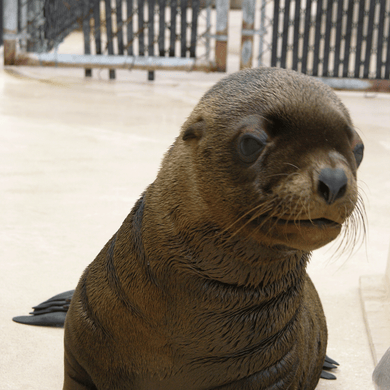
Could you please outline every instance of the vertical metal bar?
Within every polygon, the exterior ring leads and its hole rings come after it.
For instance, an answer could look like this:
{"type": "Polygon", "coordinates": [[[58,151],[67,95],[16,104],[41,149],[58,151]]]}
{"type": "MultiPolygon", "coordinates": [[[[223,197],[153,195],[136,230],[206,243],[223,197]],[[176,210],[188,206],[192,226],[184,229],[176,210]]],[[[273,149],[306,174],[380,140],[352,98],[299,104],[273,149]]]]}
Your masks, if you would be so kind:
{"type": "MultiPolygon", "coordinates": [[[[148,0],[148,56],[154,56],[154,18],[155,0],[148,0]]],[[[152,81],[153,79],[154,81],[154,71],[148,71],[148,80],[152,81]]]]}
{"type": "Polygon", "coordinates": [[[348,4],[347,15],[347,22],[346,33],[345,46],[343,64],[343,77],[348,77],[349,73],[349,61],[351,46],[352,25],[353,21],[354,7],[354,0],[349,0],[348,4]]]}
{"type": "MultiPolygon", "coordinates": [[[[111,15],[112,13],[111,8],[111,4],[110,0],[105,0],[105,14],[106,20],[107,40],[107,44],[108,54],[110,55],[114,54],[113,38],[112,27],[112,22],[111,15]]],[[[115,70],[110,68],[109,73],[109,78],[111,79],[115,79],[115,70]]]]}
{"type": "Polygon", "coordinates": [[[356,50],[355,55],[356,53],[355,62],[355,69],[354,76],[355,78],[359,78],[360,70],[361,62],[362,64],[361,57],[363,38],[363,30],[365,1],[361,0],[359,2],[359,13],[357,27],[357,35],[356,50]]]}
{"type": "Polygon", "coordinates": [[[333,0],[327,0],[326,24],[325,37],[324,48],[323,65],[322,76],[329,77],[330,74],[329,69],[330,47],[330,39],[332,27],[333,4],[333,0]]]}
{"type": "Polygon", "coordinates": [[[340,65],[340,52],[342,37],[342,33],[343,11],[343,7],[344,1],[342,0],[340,1],[336,1],[337,9],[336,31],[335,47],[334,66],[333,76],[335,77],[339,77],[340,65]]]}
{"type": "Polygon", "coordinates": [[[272,39],[271,60],[271,66],[277,66],[277,54],[278,50],[279,22],[279,17],[280,1],[278,0],[274,0],[274,6],[273,27],[272,39]]]}
{"type": "Polygon", "coordinates": [[[294,22],[293,44],[293,54],[292,69],[297,70],[298,70],[299,45],[300,23],[300,10],[301,4],[300,0],[295,0],[294,22]]]}
{"type": "Polygon", "coordinates": [[[0,0],[0,46],[4,45],[3,44],[3,0],[0,0]]]}
{"type": "Polygon", "coordinates": [[[211,24],[211,0],[206,0],[206,40],[205,44],[206,48],[206,59],[209,60],[210,58],[210,50],[211,52],[210,44],[211,24]]]}
{"type": "Polygon", "coordinates": [[[248,68],[252,68],[253,48],[254,24],[256,0],[243,0],[242,5],[242,19],[241,42],[240,69],[248,68]]]}
{"type": "Polygon", "coordinates": [[[215,55],[216,67],[218,72],[226,72],[227,64],[227,57],[228,35],[228,17],[230,5],[230,0],[216,0],[216,11],[217,15],[216,22],[216,40],[215,55]]]}
{"type": "Polygon", "coordinates": [[[127,53],[129,56],[133,56],[133,5],[133,0],[127,0],[127,53]]]}
{"type": "Polygon", "coordinates": [[[124,50],[123,29],[123,23],[122,4],[122,0],[116,0],[116,19],[117,31],[116,35],[117,35],[118,48],[118,52],[119,56],[124,54],[124,50]]]}
{"type": "Polygon", "coordinates": [[[3,0],[3,33],[4,55],[4,65],[13,65],[15,61],[16,51],[16,46],[17,38],[16,38],[18,23],[18,2],[14,0],[3,0]]]}
{"type": "Polygon", "coordinates": [[[320,55],[320,47],[321,33],[322,23],[323,5],[323,1],[321,0],[317,0],[317,11],[315,27],[315,38],[314,49],[313,68],[312,75],[314,76],[318,76],[318,71],[320,55]]]}
{"type": "MultiPolygon", "coordinates": [[[[21,0],[20,7],[20,32],[24,35],[28,34],[27,33],[27,21],[28,23],[27,17],[28,15],[27,0],[21,0]]],[[[27,39],[26,37],[22,37],[20,41],[22,51],[27,51],[27,39]]],[[[2,3],[0,0],[0,7],[2,7],[2,3]]],[[[0,10],[0,17],[1,19],[1,14],[2,10],[0,10]]],[[[2,20],[0,20],[0,23],[2,23],[2,20]]]]}
{"type": "MultiPolygon", "coordinates": [[[[82,25],[84,41],[84,53],[87,54],[91,54],[90,37],[90,7],[89,0],[84,0],[83,7],[84,7],[83,12],[83,16],[82,25]]],[[[85,72],[85,77],[92,77],[92,69],[86,67],[85,72]]]]}
{"type": "Polygon", "coordinates": [[[196,54],[196,46],[197,34],[198,18],[200,6],[200,1],[198,0],[192,0],[192,13],[191,30],[191,34],[190,53],[190,57],[195,58],[196,54]]]}
{"type": "Polygon", "coordinates": [[[138,30],[139,50],[139,55],[144,57],[145,53],[144,32],[144,0],[138,0],[138,30]]]}
{"type": "Polygon", "coordinates": [[[181,57],[186,57],[187,49],[187,0],[180,0],[181,18],[181,57]]]}
{"type": "Polygon", "coordinates": [[[101,41],[101,34],[100,13],[100,0],[94,0],[93,8],[94,28],[95,44],[96,54],[102,54],[101,41]]]}
{"type": "Polygon", "coordinates": [[[159,33],[158,42],[159,52],[159,56],[165,56],[165,14],[166,0],[159,0],[159,33]]]}
{"type": "Polygon", "coordinates": [[[387,53],[385,65],[385,74],[384,78],[387,79],[389,79],[390,75],[390,31],[388,31],[387,44],[387,53]]]}
{"type": "Polygon", "coordinates": [[[264,51],[264,36],[267,32],[265,27],[266,13],[266,0],[261,0],[260,17],[260,25],[259,29],[260,31],[259,38],[259,48],[258,63],[258,67],[263,66],[262,56],[264,51]]]}
{"type": "Polygon", "coordinates": [[[383,43],[384,39],[384,26],[386,7],[386,0],[380,0],[379,18],[378,29],[377,59],[376,70],[376,77],[378,78],[382,78],[382,61],[384,49],[383,43]]]}
{"type": "Polygon", "coordinates": [[[286,68],[286,62],[288,47],[288,40],[289,26],[290,10],[291,0],[285,0],[284,17],[283,23],[282,40],[282,50],[280,62],[280,66],[283,68],[286,68]]]}
{"type": "Polygon", "coordinates": [[[148,0],[148,55],[150,56],[154,56],[154,16],[155,0],[148,0]]]}
{"type": "Polygon", "coordinates": [[[37,28],[35,18],[39,16],[40,10],[39,8],[40,4],[35,0],[28,2],[28,13],[29,17],[28,24],[28,29],[29,37],[27,43],[27,51],[31,52],[40,51],[41,49],[39,39],[39,32],[37,28]]]}
{"type": "Polygon", "coordinates": [[[389,79],[390,75],[390,38],[387,43],[387,56],[385,66],[385,74],[384,79],[389,79]]]}
{"type": "Polygon", "coordinates": [[[170,36],[170,41],[169,56],[174,57],[175,55],[176,32],[176,27],[177,7],[177,0],[171,0],[171,15],[170,36]]]}
{"type": "Polygon", "coordinates": [[[303,73],[307,73],[307,67],[309,47],[309,43],[311,24],[311,14],[312,0],[307,0],[305,12],[305,22],[304,35],[303,44],[302,61],[301,72],[303,73]]]}
{"type": "MultiPolygon", "coordinates": [[[[363,78],[368,78],[369,76],[369,71],[371,59],[371,52],[373,37],[374,21],[376,4],[376,0],[370,0],[370,3],[368,19],[368,27],[366,39],[366,47],[364,65],[363,74],[363,78]]],[[[378,46],[377,51],[377,55],[380,55],[380,51],[378,46]]],[[[378,78],[378,76],[375,77],[378,78]]]]}

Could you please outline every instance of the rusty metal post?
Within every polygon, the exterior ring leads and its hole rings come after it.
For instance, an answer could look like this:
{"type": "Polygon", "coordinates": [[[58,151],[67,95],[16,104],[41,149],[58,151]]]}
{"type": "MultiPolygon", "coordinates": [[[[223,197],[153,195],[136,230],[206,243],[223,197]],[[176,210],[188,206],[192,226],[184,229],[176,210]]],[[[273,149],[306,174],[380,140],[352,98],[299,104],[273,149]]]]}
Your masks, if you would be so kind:
{"type": "Polygon", "coordinates": [[[228,33],[228,18],[230,6],[230,0],[216,0],[216,11],[217,15],[216,22],[216,37],[215,56],[216,66],[218,72],[226,72],[227,65],[228,33]]]}
{"type": "Polygon", "coordinates": [[[259,39],[259,44],[258,63],[257,67],[265,66],[265,64],[263,60],[264,50],[264,36],[266,35],[267,31],[266,26],[265,28],[266,16],[266,10],[267,12],[266,5],[267,5],[266,0],[261,0],[260,13],[260,18],[259,39]]]}
{"type": "MultiPolygon", "coordinates": [[[[84,53],[87,54],[91,54],[90,35],[90,28],[91,8],[92,8],[89,0],[85,0],[84,3],[82,26],[84,41],[84,53]]],[[[92,77],[92,69],[85,68],[85,77],[92,77]]]]}
{"type": "Polygon", "coordinates": [[[248,68],[252,68],[253,48],[253,39],[255,31],[254,30],[255,10],[256,0],[243,0],[242,7],[243,16],[241,36],[241,48],[240,65],[240,69],[248,68]]]}
{"type": "Polygon", "coordinates": [[[19,13],[20,15],[20,24],[19,28],[21,35],[20,45],[21,51],[26,52],[27,50],[27,33],[28,13],[28,5],[27,1],[21,1],[19,5],[20,5],[19,13]]]}
{"type": "Polygon", "coordinates": [[[206,40],[205,44],[206,50],[206,58],[208,62],[210,58],[210,45],[211,25],[211,0],[206,0],[206,34],[205,36],[206,40]]]}
{"type": "Polygon", "coordinates": [[[4,65],[12,65],[15,63],[16,47],[17,39],[18,13],[18,1],[12,0],[3,0],[3,29],[4,51],[4,65]]]}

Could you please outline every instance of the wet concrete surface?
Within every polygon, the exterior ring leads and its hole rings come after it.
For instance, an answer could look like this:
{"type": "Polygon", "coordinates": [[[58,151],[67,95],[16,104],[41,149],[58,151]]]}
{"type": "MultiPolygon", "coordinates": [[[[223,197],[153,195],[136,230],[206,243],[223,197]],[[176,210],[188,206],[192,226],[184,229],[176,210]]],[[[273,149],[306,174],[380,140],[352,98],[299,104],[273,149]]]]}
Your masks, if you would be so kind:
{"type": "MultiPolygon", "coordinates": [[[[19,325],[10,321],[13,316],[27,313],[30,307],[58,293],[74,288],[82,272],[118,228],[136,200],[155,177],[164,153],[178,134],[181,125],[203,93],[224,75],[217,74],[157,72],[155,82],[146,82],[147,72],[118,71],[116,81],[107,81],[107,71],[95,71],[92,80],[85,80],[83,70],[20,68],[5,70],[0,68],[0,178],[1,200],[0,227],[0,349],[0,389],[58,389],[62,387],[63,369],[63,330],[19,325]]],[[[351,390],[372,389],[371,374],[374,368],[359,300],[359,279],[361,275],[384,274],[390,238],[390,95],[340,92],[339,95],[350,111],[355,124],[366,146],[366,154],[359,173],[359,183],[366,206],[368,219],[366,237],[361,247],[352,254],[336,251],[337,243],[315,252],[308,271],[320,293],[328,321],[329,333],[329,355],[341,364],[336,373],[337,381],[321,381],[317,389],[351,390]]]]}

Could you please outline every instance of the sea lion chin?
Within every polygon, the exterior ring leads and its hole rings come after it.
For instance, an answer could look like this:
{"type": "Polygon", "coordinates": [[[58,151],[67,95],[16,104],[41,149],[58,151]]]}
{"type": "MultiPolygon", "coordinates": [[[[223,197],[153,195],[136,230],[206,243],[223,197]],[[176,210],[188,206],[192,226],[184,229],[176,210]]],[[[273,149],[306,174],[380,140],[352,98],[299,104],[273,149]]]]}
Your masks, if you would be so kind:
{"type": "Polygon", "coordinates": [[[321,374],[323,367],[334,368],[337,363],[326,357],[327,331],[326,322],[319,297],[306,271],[310,252],[334,240],[353,213],[358,200],[356,173],[363,156],[363,143],[354,129],[349,113],[331,89],[315,79],[290,71],[273,68],[262,68],[238,72],[221,80],[204,95],[184,124],[178,137],[165,156],[156,179],[147,189],[118,230],[85,271],[73,295],[65,323],[65,369],[64,390],[113,389],[163,390],[246,389],[314,390],[321,376],[331,378],[332,374],[321,374]]]}

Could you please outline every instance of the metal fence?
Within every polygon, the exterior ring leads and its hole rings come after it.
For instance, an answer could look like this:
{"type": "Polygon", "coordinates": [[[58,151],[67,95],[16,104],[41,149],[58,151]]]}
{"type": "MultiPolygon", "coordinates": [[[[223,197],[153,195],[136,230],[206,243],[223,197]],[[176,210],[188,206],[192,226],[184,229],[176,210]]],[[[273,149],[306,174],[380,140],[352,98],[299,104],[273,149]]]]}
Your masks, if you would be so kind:
{"type": "MultiPolygon", "coordinates": [[[[229,0],[0,0],[4,5],[4,51],[6,64],[81,66],[86,68],[103,67],[111,69],[111,76],[116,68],[193,70],[216,71],[226,71],[229,0]],[[60,42],[75,28],[84,32],[84,55],[68,54],[58,54],[56,50],[60,42]]],[[[274,66],[292,69],[311,75],[325,78],[381,80],[388,83],[390,78],[390,0],[243,0],[242,9],[243,20],[240,68],[251,67],[255,58],[257,66],[274,66]]]]}
{"type": "Polygon", "coordinates": [[[2,0],[8,17],[4,18],[6,34],[4,41],[5,63],[10,64],[73,66],[94,67],[149,69],[174,69],[220,71],[226,71],[227,43],[227,24],[229,5],[229,0],[16,0],[2,0]],[[69,33],[77,29],[82,30],[84,34],[84,54],[65,54],[57,52],[57,47],[69,33]]]}
{"type": "Polygon", "coordinates": [[[256,0],[244,0],[243,9],[243,20],[242,55],[241,68],[250,67],[257,48],[257,65],[275,66],[292,69],[314,76],[389,80],[390,76],[390,0],[260,0],[256,10],[256,0]],[[254,37],[258,37],[258,49],[254,37]]]}

